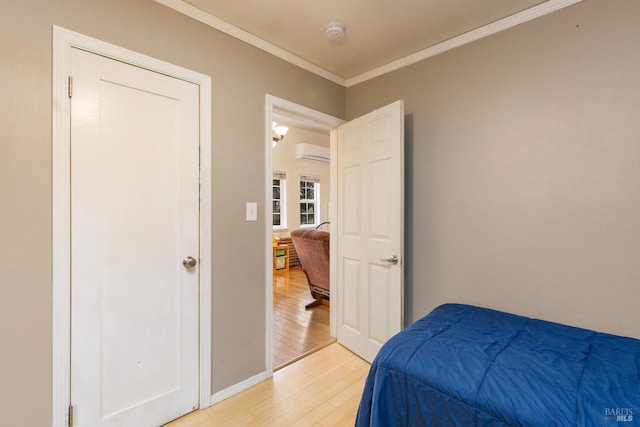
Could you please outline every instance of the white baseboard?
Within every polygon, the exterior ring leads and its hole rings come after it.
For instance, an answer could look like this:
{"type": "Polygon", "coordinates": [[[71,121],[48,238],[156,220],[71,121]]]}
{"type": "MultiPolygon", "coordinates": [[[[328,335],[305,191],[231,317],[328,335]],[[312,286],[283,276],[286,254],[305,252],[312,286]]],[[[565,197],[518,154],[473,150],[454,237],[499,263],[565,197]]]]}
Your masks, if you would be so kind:
{"type": "Polygon", "coordinates": [[[255,385],[270,378],[269,374],[267,372],[263,372],[232,386],[213,394],[211,398],[211,405],[218,403],[255,385]]]}

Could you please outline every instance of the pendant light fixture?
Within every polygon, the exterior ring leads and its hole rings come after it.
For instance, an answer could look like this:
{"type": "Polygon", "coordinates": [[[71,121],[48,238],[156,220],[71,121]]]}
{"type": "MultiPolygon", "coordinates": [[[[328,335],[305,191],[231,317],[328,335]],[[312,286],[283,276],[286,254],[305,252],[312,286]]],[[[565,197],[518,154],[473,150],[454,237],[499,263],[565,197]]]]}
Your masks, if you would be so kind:
{"type": "Polygon", "coordinates": [[[279,125],[274,121],[273,123],[272,121],[273,139],[273,147],[275,147],[279,141],[280,142],[284,137],[289,129],[288,127],[283,125],[279,125]]]}

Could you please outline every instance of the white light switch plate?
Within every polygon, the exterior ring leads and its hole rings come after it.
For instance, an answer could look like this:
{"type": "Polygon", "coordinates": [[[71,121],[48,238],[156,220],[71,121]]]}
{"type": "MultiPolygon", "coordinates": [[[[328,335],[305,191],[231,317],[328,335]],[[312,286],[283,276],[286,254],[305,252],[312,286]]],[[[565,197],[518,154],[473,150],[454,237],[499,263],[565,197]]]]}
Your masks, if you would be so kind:
{"type": "Polygon", "coordinates": [[[246,221],[257,221],[257,203],[255,202],[247,202],[246,205],[246,221]]]}

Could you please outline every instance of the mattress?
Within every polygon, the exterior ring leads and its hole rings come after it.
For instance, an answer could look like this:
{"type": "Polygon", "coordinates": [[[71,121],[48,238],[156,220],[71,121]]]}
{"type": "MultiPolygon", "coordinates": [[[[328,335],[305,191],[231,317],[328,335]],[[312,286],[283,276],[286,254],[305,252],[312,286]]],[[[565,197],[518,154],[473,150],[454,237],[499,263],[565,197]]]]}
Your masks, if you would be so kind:
{"type": "Polygon", "coordinates": [[[382,348],[373,363],[366,381],[356,420],[356,427],[378,426],[573,426],[640,425],[640,340],[607,334],[462,304],[444,304],[391,339],[382,348]]]}

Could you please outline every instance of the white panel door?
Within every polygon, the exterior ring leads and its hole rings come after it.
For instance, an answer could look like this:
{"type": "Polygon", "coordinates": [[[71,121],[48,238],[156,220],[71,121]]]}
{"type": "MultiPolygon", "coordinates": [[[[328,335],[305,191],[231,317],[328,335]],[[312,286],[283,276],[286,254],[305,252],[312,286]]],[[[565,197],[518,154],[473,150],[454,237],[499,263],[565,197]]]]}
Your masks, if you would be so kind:
{"type": "Polygon", "coordinates": [[[183,267],[183,259],[190,256],[198,261],[199,241],[199,98],[197,85],[73,48],[71,63],[73,86],[71,106],[71,403],[74,408],[74,425],[87,427],[104,426],[156,426],[198,408],[198,266],[183,267]]]}
{"type": "Polygon", "coordinates": [[[338,310],[338,341],[365,359],[371,362],[384,342],[403,328],[403,231],[404,177],[404,117],[402,100],[392,104],[338,127],[337,161],[338,175],[337,275],[339,296],[337,300],[338,310]]]}

